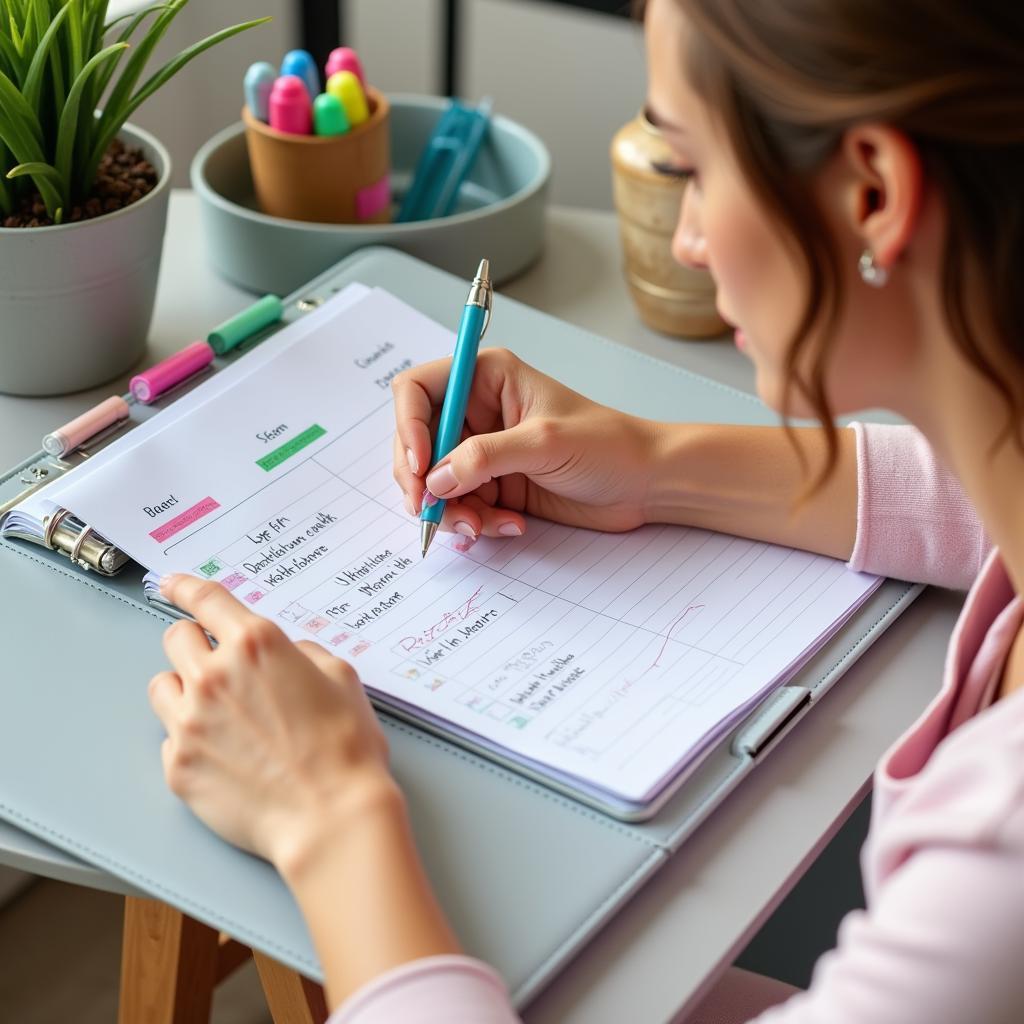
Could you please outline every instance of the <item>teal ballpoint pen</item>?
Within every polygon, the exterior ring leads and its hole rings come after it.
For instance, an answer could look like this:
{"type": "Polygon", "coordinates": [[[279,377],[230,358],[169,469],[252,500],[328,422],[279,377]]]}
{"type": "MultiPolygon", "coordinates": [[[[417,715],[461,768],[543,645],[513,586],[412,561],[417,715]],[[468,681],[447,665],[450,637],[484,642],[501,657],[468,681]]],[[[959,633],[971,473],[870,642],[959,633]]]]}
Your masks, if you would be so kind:
{"type": "MultiPolygon", "coordinates": [[[[448,384],[442,406],[431,466],[435,466],[460,443],[479,345],[490,319],[493,292],[489,274],[489,260],[482,259],[463,310],[454,351],[448,384]]],[[[430,505],[426,499],[421,510],[421,552],[424,557],[442,520],[445,503],[444,499],[437,499],[430,505]]]]}

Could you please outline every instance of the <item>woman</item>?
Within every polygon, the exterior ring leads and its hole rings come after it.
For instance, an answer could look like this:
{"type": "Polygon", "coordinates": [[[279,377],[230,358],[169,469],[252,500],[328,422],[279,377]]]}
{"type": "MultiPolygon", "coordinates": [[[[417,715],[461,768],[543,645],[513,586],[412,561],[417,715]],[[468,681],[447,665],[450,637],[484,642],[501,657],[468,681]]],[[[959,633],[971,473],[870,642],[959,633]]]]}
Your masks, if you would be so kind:
{"type": "MultiPolygon", "coordinates": [[[[976,580],[954,635],[942,688],[932,705],[878,766],[872,829],[863,858],[869,910],[850,915],[808,989],[767,1012],[762,1020],[784,1022],[987,1022],[1024,1020],[1024,697],[1016,692],[1024,681],[1024,440],[1024,300],[1017,281],[1024,254],[1024,12],[1000,0],[939,4],[922,0],[652,0],[647,11],[648,108],[690,176],[673,247],[677,260],[711,269],[720,308],[755,365],[760,396],[781,413],[818,415],[823,431],[657,424],[600,408],[500,351],[480,359],[468,416],[473,435],[427,476],[430,430],[448,375],[443,361],[414,369],[396,380],[395,475],[414,513],[424,487],[448,499],[444,525],[470,537],[522,533],[525,512],[578,525],[621,531],[651,521],[709,526],[849,559],[854,568],[958,587],[976,580]],[[831,428],[832,415],[879,405],[896,411],[915,426],[831,428]]],[[[151,701],[169,731],[163,754],[169,783],[211,827],[276,864],[307,916],[339,1021],[513,1020],[499,976],[460,952],[422,874],[378,728],[353,670],[312,643],[294,645],[215,586],[176,576],[166,590],[221,641],[213,652],[199,627],[182,623],[169,629],[165,646],[175,669],[152,680],[151,701]]],[[[693,1020],[746,1019],[775,998],[728,976],[693,1020]]]]}

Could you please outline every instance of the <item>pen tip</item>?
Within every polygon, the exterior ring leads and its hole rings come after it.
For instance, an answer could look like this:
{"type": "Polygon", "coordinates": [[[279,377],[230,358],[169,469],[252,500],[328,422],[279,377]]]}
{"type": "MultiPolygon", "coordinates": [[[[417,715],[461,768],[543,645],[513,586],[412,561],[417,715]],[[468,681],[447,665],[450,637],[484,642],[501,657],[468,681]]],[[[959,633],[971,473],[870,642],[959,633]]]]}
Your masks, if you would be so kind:
{"type": "Polygon", "coordinates": [[[421,524],[421,558],[424,558],[438,528],[437,524],[424,520],[421,524]]]}
{"type": "Polygon", "coordinates": [[[489,280],[489,259],[481,259],[478,270],[476,275],[478,279],[485,281],[489,280]]]}

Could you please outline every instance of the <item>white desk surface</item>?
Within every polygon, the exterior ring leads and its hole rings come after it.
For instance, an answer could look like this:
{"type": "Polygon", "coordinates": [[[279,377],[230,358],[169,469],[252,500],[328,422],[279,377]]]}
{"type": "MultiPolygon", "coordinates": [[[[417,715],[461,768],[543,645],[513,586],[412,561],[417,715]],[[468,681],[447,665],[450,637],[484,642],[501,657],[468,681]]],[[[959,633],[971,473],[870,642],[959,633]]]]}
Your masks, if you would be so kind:
{"type": "MultiPolygon", "coordinates": [[[[790,736],[526,1010],[528,1024],[597,1024],[627,1020],[657,1022],[670,1021],[741,949],[864,794],[875,762],[927,703],[939,685],[944,652],[963,595],[930,589],[888,630],[790,736]]],[[[550,209],[545,253],[534,267],[501,289],[503,293],[615,340],[736,387],[752,390],[751,368],[730,341],[684,342],[658,335],[641,325],[622,282],[616,220],[612,213],[557,207],[550,209]]],[[[172,193],[159,290],[146,366],[198,337],[251,301],[252,296],[214,277],[204,264],[197,198],[185,189],[172,193]]],[[[107,395],[127,390],[127,377],[91,392],[49,399],[0,398],[0,466],[12,465],[38,446],[40,436],[107,395]]],[[[0,864],[115,892],[133,891],[123,883],[0,822],[0,864]]]]}

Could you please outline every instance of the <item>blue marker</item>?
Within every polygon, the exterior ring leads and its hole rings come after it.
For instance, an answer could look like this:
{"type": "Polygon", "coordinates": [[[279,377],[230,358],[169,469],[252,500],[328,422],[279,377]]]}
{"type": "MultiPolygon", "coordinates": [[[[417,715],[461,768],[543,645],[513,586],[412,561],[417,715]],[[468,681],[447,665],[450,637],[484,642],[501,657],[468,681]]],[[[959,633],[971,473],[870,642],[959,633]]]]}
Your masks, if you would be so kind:
{"type": "MultiPolygon", "coordinates": [[[[492,303],[492,287],[489,275],[489,260],[482,259],[462,312],[449,378],[441,411],[433,458],[434,466],[450,453],[460,442],[479,344],[489,322],[492,303]]],[[[441,521],[446,503],[444,499],[432,499],[428,495],[421,510],[421,554],[425,556],[441,521]]]]}
{"type": "Polygon", "coordinates": [[[283,58],[280,71],[280,75],[294,75],[302,79],[308,91],[311,103],[321,91],[319,73],[315,62],[312,56],[308,51],[297,49],[288,52],[283,58]]]}
{"type": "Polygon", "coordinates": [[[265,123],[269,122],[269,95],[277,73],[270,63],[264,61],[251,64],[245,75],[243,85],[245,103],[253,117],[265,123]]]}

